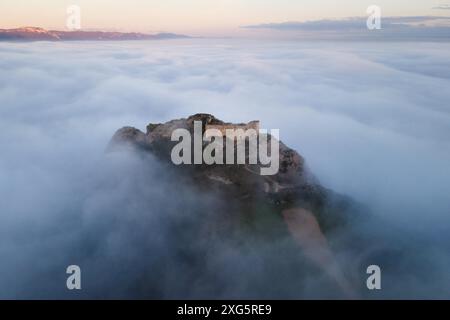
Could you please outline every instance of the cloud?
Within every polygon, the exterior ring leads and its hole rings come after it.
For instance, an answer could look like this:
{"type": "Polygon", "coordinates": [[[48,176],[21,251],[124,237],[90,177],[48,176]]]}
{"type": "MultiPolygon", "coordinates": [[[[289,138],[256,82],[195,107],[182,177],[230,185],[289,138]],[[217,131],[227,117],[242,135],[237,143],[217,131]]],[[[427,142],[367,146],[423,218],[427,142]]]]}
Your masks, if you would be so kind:
{"type": "MultiPolygon", "coordinates": [[[[244,122],[259,118],[264,128],[279,128],[282,141],[300,152],[322,184],[366,204],[390,228],[398,228],[398,236],[413,242],[414,254],[403,253],[379,259],[386,262],[386,276],[393,287],[383,293],[390,297],[448,297],[448,237],[450,137],[449,83],[450,79],[449,45],[445,43],[336,43],[283,41],[191,40],[169,42],[71,43],[0,43],[0,125],[2,129],[0,167],[0,257],[0,298],[62,297],[66,298],[141,297],[324,297],[327,293],[320,288],[324,281],[315,278],[306,286],[302,279],[293,278],[275,281],[280,285],[261,285],[261,275],[272,275],[267,269],[283,270],[283,256],[274,244],[262,255],[255,254],[242,255],[231,245],[218,241],[201,241],[201,227],[192,225],[198,206],[190,189],[172,189],[176,177],[168,177],[152,158],[103,153],[114,131],[127,124],[144,130],[148,122],[160,122],[200,112],[209,112],[226,121],[244,122]],[[85,290],[79,295],[65,291],[65,265],[80,264],[85,275],[85,290]],[[199,252],[208,252],[209,264],[193,265],[190,256],[199,252]],[[428,262],[427,270],[421,268],[417,259],[428,262]],[[260,261],[267,258],[272,262],[268,266],[260,261]],[[248,278],[233,278],[237,273],[248,278]]],[[[205,208],[221,199],[206,197],[203,204],[205,208]]]]}
{"type": "Polygon", "coordinates": [[[450,10],[450,5],[448,4],[441,4],[443,5],[436,6],[431,9],[440,10],[450,10]]]}
{"type": "Polygon", "coordinates": [[[243,26],[243,28],[250,29],[259,29],[295,32],[300,32],[307,33],[303,36],[316,37],[320,37],[340,39],[358,39],[365,40],[369,39],[386,40],[414,40],[435,39],[448,40],[450,35],[450,17],[428,16],[382,17],[381,16],[382,30],[368,30],[366,25],[367,17],[355,17],[343,19],[329,19],[300,22],[293,21],[291,22],[271,23],[243,26]]]}

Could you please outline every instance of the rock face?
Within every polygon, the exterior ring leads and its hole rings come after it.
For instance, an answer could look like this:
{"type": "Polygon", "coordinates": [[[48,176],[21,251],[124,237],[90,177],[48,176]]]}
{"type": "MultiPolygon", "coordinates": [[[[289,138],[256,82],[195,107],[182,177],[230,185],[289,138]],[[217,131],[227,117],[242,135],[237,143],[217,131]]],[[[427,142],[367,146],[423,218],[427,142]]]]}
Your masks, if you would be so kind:
{"type": "MultiPolygon", "coordinates": [[[[171,136],[174,129],[182,128],[194,133],[194,121],[201,121],[204,128],[209,126],[228,127],[234,125],[222,121],[209,114],[197,114],[184,119],[179,119],[160,124],[148,124],[146,133],[132,127],[124,127],[116,132],[109,145],[108,151],[120,151],[124,148],[154,156],[167,167],[167,171],[179,177],[179,187],[187,186],[195,188],[199,195],[213,194],[223,201],[214,208],[216,224],[202,221],[211,230],[222,230],[227,236],[236,233],[237,229],[242,229],[242,224],[258,225],[257,230],[267,242],[275,241],[280,238],[287,237],[294,243],[306,260],[327,276],[345,297],[355,296],[355,289],[341,270],[341,267],[334,257],[333,249],[328,240],[327,236],[335,233],[344,228],[350,218],[348,209],[351,203],[348,199],[337,195],[321,186],[308,169],[302,156],[282,143],[279,143],[279,172],[271,176],[263,176],[258,173],[258,165],[226,165],[174,165],[171,161],[170,154],[173,146],[179,142],[171,142],[171,136]],[[272,232],[273,224],[280,224],[279,232],[272,232]],[[272,222],[265,223],[260,220],[272,222]]],[[[239,241],[245,242],[247,237],[239,237],[239,241]]]]}
{"type": "MultiPolygon", "coordinates": [[[[240,165],[203,165],[181,166],[175,169],[182,171],[190,171],[200,185],[206,186],[207,188],[216,187],[220,189],[235,189],[239,198],[245,199],[253,197],[261,197],[281,207],[290,207],[297,201],[306,198],[310,201],[320,202],[324,199],[325,191],[317,182],[314,177],[305,166],[305,161],[298,153],[279,142],[279,170],[276,175],[268,176],[263,176],[258,173],[260,165],[252,165],[248,164],[240,165]]],[[[178,142],[171,142],[171,136],[173,131],[180,128],[187,129],[193,134],[194,128],[194,121],[202,121],[203,129],[220,127],[233,128],[254,128],[254,120],[248,124],[236,124],[226,123],[208,114],[197,114],[185,119],[173,120],[163,124],[148,124],[146,134],[132,127],[125,127],[117,131],[110,144],[110,149],[125,146],[134,147],[151,152],[164,162],[170,163],[170,153],[173,147],[178,142]]]]}

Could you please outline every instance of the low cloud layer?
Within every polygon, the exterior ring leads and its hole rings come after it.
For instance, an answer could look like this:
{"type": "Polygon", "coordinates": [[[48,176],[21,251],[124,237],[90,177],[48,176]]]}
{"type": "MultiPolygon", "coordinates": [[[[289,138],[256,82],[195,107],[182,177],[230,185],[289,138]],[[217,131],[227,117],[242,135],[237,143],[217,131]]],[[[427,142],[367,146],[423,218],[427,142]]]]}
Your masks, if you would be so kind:
{"type": "MultiPolygon", "coordinates": [[[[430,241],[431,268],[422,272],[443,272],[449,261],[448,246],[450,201],[448,196],[450,179],[450,111],[448,107],[450,78],[449,45],[445,43],[361,43],[255,42],[198,40],[178,40],[173,42],[67,43],[0,44],[0,146],[2,153],[0,160],[0,256],[0,298],[45,297],[64,290],[65,272],[55,275],[56,267],[80,263],[84,267],[104,271],[104,279],[96,273],[95,280],[99,287],[110,286],[111,296],[119,296],[107,275],[114,274],[123,289],[130,280],[129,274],[148,274],[147,281],[174,281],[163,277],[163,268],[151,270],[157,256],[147,256],[147,252],[174,252],[166,237],[167,199],[172,192],[143,179],[142,170],[148,170],[147,176],[157,181],[162,177],[150,158],[142,165],[141,160],[129,156],[105,155],[106,145],[116,129],[129,124],[143,130],[149,122],[160,122],[206,111],[226,121],[243,122],[259,119],[263,128],[279,128],[281,139],[304,156],[310,168],[324,185],[368,205],[373,213],[390,224],[430,241]],[[116,261],[141,262],[132,271],[122,269],[116,261]],[[109,268],[95,261],[99,256],[112,262],[109,268]],[[78,252],[80,240],[85,251],[78,252]],[[155,208],[143,213],[142,208],[155,208]]],[[[195,297],[210,294],[206,285],[187,284],[180,279],[168,284],[163,292],[153,292],[156,296],[175,297],[190,286],[199,290],[189,295],[195,297]],[[175,282],[182,286],[170,291],[175,282]]],[[[437,281],[425,288],[416,283],[399,283],[395,294],[439,296],[437,281]]],[[[190,198],[187,192],[172,202],[173,208],[181,208],[190,198]]],[[[222,293],[228,297],[246,288],[230,288],[222,293]]],[[[179,266],[170,266],[177,269],[181,274],[186,270],[179,266]]],[[[309,289],[313,297],[315,282],[309,289]]]]}
{"type": "Polygon", "coordinates": [[[354,17],[343,19],[328,19],[298,22],[294,21],[277,23],[269,23],[245,26],[243,28],[256,30],[261,29],[261,33],[268,30],[275,30],[279,32],[289,33],[291,37],[299,37],[317,39],[378,40],[378,41],[399,40],[415,40],[419,41],[428,40],[433,40],[448,41],[450,38],[450,17],[440,16],[419,16],[389,17],[381,16],[381,30],[369,30],[366,24],[368,17],[354,17]]]}

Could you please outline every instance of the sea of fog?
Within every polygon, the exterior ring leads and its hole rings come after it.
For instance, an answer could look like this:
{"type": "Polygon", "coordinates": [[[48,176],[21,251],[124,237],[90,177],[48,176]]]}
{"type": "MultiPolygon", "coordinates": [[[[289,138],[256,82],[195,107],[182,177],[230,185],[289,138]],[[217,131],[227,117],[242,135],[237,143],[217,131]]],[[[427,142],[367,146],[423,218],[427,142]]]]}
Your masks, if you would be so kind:
{"type": "MultiPolygon", "coordinates": [[[[0,297],[28,297],[30,282],[37,281],[36,275],[46,275],[48,262],[65,258],[54,253],[76,241],[85,226],[96,223],[127,203],[124,211],[140,210],[121,189],[136,182],[123,176],[133,177],[131,168],[122,164],[104,165],[104,151],[115,130],[124,126],[133,126],[145,131],[146,124],[162,122],[199,113],[210,113],[225,121],[236,122],[260,120],[263,129],[280,129],[281,140],[304,156],[309,167],[323,185],[367,205],[372,213],[393,224],[427,238],[438,246],[449,244],[450,214],[450,43],[391,42],[279,42],[232,40],[189,39],[185,40],[120,42],[70,42],[0,43],[0,257],[0,297]],[[74,222],[73,215],[83,218],[74,222]]],[[[435,257],[446,264],[450,257],[443,250],[435,257]]],[[[155,190],[154,197],[164,197],[155,190]]]]}

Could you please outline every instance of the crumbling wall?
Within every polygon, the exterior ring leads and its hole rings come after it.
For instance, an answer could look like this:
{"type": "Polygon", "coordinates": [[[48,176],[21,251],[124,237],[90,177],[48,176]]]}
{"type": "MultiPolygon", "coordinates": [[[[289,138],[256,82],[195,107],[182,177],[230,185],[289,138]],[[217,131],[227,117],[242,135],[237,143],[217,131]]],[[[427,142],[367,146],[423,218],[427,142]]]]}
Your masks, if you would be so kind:
{"type": "Polygon", "coordinates": [[[235,130],[240,129],[244,130],[253,129],[258,133],[260,128],[260,122],[258,121],[252,121],[247,124],[208,124],[205,126],[205,130],[212,129],[216,129],[220,131],[224,137],[226,135],[226,131],[227,129],[231,129],[235,130]]]}

